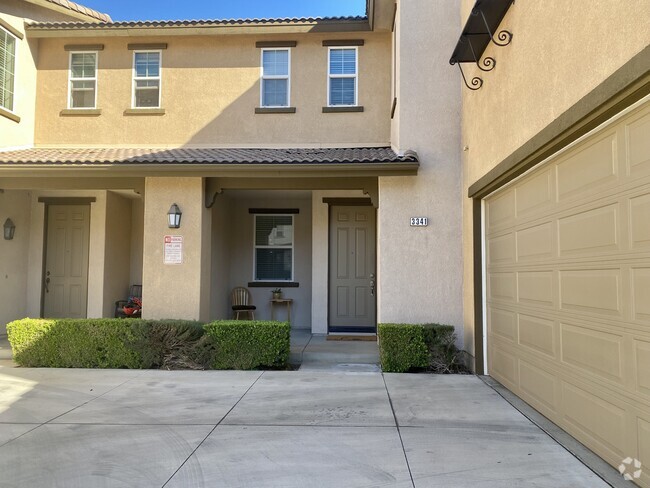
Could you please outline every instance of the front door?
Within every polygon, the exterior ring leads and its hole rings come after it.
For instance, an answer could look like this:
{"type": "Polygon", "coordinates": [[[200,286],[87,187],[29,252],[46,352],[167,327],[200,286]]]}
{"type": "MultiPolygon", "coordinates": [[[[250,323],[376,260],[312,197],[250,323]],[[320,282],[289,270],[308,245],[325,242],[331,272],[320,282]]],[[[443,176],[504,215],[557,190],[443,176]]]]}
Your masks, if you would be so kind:
{"type": "Polygon", "coordinates": [[[375,208],[371,206],[330,206],[329,275],[329,332],[376,332],[376,277],[375,208]]]}
{"type": "Polygon", "coordinates": [[[49,318],[85,318],[87,311],[87,298],[90,208],[88,205],[49,205],[47,212],[47,233],[44,284],[44,295],[43,316],[49,318]]]}

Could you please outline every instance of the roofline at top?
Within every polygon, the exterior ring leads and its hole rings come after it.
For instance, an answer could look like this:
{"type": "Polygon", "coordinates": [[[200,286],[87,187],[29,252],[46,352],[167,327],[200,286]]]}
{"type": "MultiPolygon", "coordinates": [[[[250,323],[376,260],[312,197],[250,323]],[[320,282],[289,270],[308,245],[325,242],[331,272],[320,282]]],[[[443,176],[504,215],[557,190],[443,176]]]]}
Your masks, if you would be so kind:
{"type": "Polygon", "coordinates": [[[321,32],[366,32],[371,30],[368,17],[332,17],[326,18],[264,19],[193,20],[158,21],[94,22],[31,22],[26,24],[26,30],[31,38],[62,37],[139,36],[154,36],[159,35],[170,36],[181,35],[240,34],[254,33],[259,34],[321,32]]]}
{"type": "Polygon", "coordinates": [[[76,2],[66,1],[67,6],[56,1],[48,0],[25,0],[26,2],[76,18],[82,21],[92,23],[103,22],[112,20],[109,14],[97,11],[76,2]]]}

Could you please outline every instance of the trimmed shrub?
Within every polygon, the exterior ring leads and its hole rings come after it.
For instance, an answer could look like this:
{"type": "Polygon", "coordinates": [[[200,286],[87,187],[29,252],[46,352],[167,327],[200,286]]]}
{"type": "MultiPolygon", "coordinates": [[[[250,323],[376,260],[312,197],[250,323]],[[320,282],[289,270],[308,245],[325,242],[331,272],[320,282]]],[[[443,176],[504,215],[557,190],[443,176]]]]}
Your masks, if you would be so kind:
{"type": "Polygon", "coordinates": [[[144,328],[134,327],[131,320],[109,319],[31,319],[27,318],[7,324],[8,338],[12,348],[14,361],[22,366],[31,367],[116,368],[139,368],[143,367],[138,345],[145,341],[144,328]]]}
{"type": "Polygon", "coordinates": [[[403,372],[425,369],[434,373],[462,373],[466,371],[463,361],[464,351],[458,350],[455,344],[456,338],[455,329],[452,325],[432,324],[378,324],[380,359],[383,371],[388,372],[403,372]]]}
{"type": "Polygon", "coordinates": [[[428,367],[428,350],[424,335],[424,330],[421,325],[411,324],[378,324],[378,331],[380,360],[383,372],[404,372],[418,368],[422,369],[428,367]]]}
{"type": "Polygon", "coordinates": [[[275,368],[287,367],[290,349],[290,326],[288,322],[265,321],[246,321],[224,320],[210,323],[204,326],[205,332],[211,339],[215,349],[214,361],[212,363],[212,369],[242,369],[247,370],[266,367],[275,368]]]}

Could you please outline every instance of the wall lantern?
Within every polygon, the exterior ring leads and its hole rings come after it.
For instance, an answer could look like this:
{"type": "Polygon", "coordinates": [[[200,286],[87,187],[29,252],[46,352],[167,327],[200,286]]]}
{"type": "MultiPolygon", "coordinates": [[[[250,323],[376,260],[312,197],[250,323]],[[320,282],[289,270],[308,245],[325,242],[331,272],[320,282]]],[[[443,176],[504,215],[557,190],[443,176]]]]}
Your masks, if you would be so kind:
{"type": "Polygon", "coordinates": [[[12,240],[14,236],[15,230],[15,225],[11,219],[9,218],[8,217],[4,224],[4,239],[7,240],[12,240]]]}
{"type": "MultiPolygon", "coordinates": [[[[168,217],[168,224],[169,228],[176,229],[180,228],[182,213],[180,209],[175,202],[170,208],[167,215],[168,217]]],[[[6,236],[6,229],[5,234],[6,236]]]]}

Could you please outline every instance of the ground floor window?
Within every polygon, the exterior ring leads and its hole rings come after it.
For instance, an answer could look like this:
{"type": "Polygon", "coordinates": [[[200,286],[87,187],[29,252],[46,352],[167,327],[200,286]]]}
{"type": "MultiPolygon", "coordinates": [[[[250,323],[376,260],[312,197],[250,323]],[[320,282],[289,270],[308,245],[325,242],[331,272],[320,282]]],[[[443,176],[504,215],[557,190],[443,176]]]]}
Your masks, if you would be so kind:
{"type": "Polygon", "coordinates": [[[254,280],[259,281],[293,281],[293,263],[294,229],[293,215],[268,215],[255,215],[255,253],[254,280]]]}

